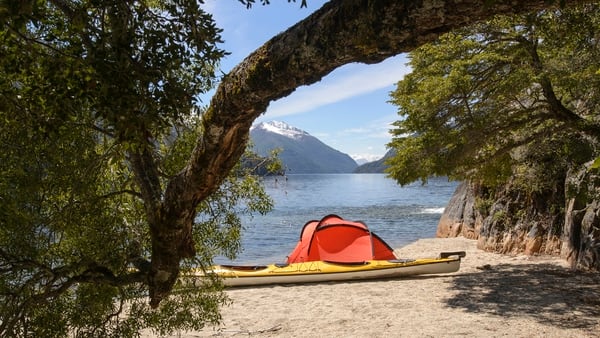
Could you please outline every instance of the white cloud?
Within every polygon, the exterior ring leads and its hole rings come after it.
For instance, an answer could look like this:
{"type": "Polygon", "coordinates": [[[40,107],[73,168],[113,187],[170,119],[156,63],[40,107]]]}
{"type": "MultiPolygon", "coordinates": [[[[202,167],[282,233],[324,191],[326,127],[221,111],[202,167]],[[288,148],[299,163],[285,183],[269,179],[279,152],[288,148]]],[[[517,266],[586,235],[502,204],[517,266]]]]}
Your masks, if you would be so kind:
{"type": "Polygon", "coordinates": [[[336,132],[341,135],[346,135],[351,134],[355,137],[361,137],[364,139],[378,139],[391,140],[391,135],[389,132],[392,127],[393,120],[398,117],[394,115],[387,115],[389,116],[384,116],[372,121],[365,125],[361,127],[357,128],[349,128],[336,132]]]}
{"type": "Polygon", "coordinates": [[[406,61],[405,56],[401,55],[374,65],[361,65],[355,64],[349,65],[331,74],[320,82],[307,87],[301,87],[289,96],[272,103],[267,110],[266,116],[272,118],[301,113],[309,111],[319,107],[341,101],[352,97],[369,93],[392,85],[402,79],[404,75],[410,72],[410,68],[405,65],[406,61]]]}
{"type": "Polygon", "coordinates": [[[388,115],[372,121],[359,128],[348,128],[317,136],[325,143],[339,150],[348,154],[355,159],[364,159],[371,161],[381,158],[388,150],[386,145],[391,141],[391,135],[388,133],[395,115],[388,115]]]}

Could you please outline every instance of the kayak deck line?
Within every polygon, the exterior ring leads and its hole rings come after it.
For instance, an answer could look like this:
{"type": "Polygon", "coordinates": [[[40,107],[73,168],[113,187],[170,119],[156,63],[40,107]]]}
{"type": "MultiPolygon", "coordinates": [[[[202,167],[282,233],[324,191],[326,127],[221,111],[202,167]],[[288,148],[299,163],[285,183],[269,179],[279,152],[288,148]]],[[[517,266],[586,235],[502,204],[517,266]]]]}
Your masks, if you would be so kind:
{"type": "MultiPolygon", "coordinates": [[[[285,264],[253,265],[216,265],[207,270],[206,274],[219,277],[226,286],[252,286],[274,284],[302,283],[370,279],[377,279],[412,276],[416,275],[449,273],[459,271],[461,258],[465,257],[465,252],[459,252],[443,252],[436,258],[401,259],[387,260],[374,260],[359,262],[345,262],[315,261],[285,264]]],[[[194,277],[207,277],[202,273],[198,273],[194,277]]]]}

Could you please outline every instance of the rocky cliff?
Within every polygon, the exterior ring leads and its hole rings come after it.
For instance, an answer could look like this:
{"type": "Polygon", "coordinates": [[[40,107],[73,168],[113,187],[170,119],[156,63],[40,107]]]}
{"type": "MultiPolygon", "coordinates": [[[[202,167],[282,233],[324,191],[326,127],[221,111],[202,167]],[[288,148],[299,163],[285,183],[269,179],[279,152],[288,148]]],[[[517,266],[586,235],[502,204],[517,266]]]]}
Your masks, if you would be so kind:
{"type": "Polygon", "coordinates": [[[573,268],[584,270],[600,271],[600,176],[589,165],[576,172],[568,172],[565,177],[550,184],[543,190],[533,193],[524,191],[511,182],[500,188],[489,189],[470,182],[463,182],[457,188],[439,222],[437,232],[437,237],[452,237],[461,236],[478,240],[478,247],[483,250],[509,254],[522,253],[529,255],[543,254],[560,255],[569,261],[573,268]]]}

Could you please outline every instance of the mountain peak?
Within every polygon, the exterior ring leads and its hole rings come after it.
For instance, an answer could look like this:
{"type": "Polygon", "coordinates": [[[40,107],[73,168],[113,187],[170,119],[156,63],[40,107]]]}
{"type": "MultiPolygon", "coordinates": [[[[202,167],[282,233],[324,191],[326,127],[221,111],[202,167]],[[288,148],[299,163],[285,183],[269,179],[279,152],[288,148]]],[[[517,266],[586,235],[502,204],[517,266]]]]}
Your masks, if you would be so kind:
{"type": "Polygon", "coordinates": [[[295,139],[301,138],[303,136],[309,135],[307,132],[295,127],[291,126],[284,122],[278,121],[270,121],[266,122],[263,122],[257,125],[253,126],[251,130],[260,129],[292,138],[295,139]]]}
{"type": "Polygon", "coordinates": [[[334,149],[302,130],[291,126],[283,122],[273,121],[261,123],[253,126],[250,131],[251,142],[254,152],[260,156],[268,156],[273,149],[280,149],[279,157],[287,172],[295,174],[318,173],[350,173],[357,167],[357,163],[348,155],[334,149]]]}

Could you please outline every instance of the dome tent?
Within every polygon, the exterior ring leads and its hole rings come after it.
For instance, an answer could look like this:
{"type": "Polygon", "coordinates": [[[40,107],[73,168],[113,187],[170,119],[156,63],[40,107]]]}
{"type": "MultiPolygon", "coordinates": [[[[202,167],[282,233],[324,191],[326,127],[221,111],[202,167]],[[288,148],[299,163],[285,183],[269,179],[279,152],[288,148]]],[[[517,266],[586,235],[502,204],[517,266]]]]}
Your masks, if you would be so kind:
{"type": "Polygon", "coordinates": [[[295,248],[287,258],[287,264],[314,261],[325,261],[339,263],[351,263],[364,262],[372,260],[392,260],[397,259],[392,248],[379,237],[368,229],[367,225],[362,222],[345,220],[336,215],[330,215],[323,217],[320,221],[314,220],[306,223],[301,231],[300,239],[295,248]]]}

